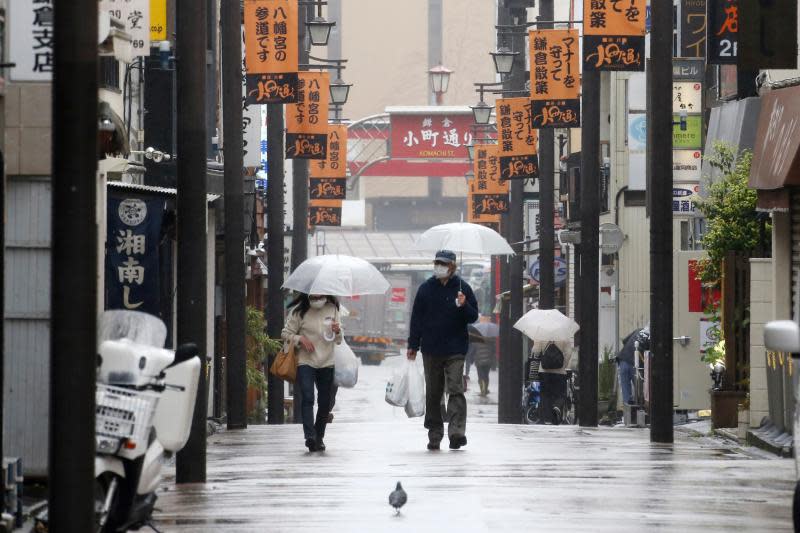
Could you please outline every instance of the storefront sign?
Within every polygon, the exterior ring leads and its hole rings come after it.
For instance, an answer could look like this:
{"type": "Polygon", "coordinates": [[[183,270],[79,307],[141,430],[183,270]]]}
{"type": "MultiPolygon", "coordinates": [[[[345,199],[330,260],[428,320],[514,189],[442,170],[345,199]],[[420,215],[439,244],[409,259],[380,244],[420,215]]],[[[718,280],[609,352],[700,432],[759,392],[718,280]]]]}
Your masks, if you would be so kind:
{"type": "Polygon", "coordinates": [[[160,41],[168,39],[167,26],[167,11],[166,0],[150,0],[150,41],[160,41]]]}
{"type": "Polygon", "coordinates": [[[53,70],[53,53],[54,49],[53,26],[53,6],[51,0],[14,0],[8,4],[8,20],[14,21],[6,27],[9,34],[9,61],[17,65],[9,71],[10,81],[50,81],[53,70]]]}
{"type": "Polygon", "coordinates": [[[123,309],[140,311],[160,316],[159,251],[160,234],[165,204],[164,199],[146,200],[138,198],[116,198],[110,197],[107,202],[107,242],[105,266],[106,290],[105,309],[123,309]]]}
{"type": "Polygon", "coordinates": [[[698,113],[702,112],[702,84],[699,82],[673,82],[673,113],[687,112],[688,113],[698,113]]]}
{"type": "Polygon", "coordinates": [[[798,35],[797,12],[798,0],[739,0],[740,14],[743,24],[739,33],[740,51],[738,61],[739,67],[751,69],[797,69],[797,41],[798,35]]]}
{"type": "Polygon", "coordinates": [[[298,77],[297,96],[297,102],[286,106],[286,158],[326,160],[327,155],[329,82],[329,72],[301,72],[298,77]]]}
{"type": "Polygon", "coordinates": [[[701,177],[702,161],[702,152],[699,150],[673,150],[673,180],[677,182],[699,182],[701,177]]]}
{"type": "Polygon", "coordinates": [[[584,21],[583,56],[584,70],[642,71],[645,69],[645,42],[646,0],[584,0],[584,21]]]}
{"type": "Polygon", "coordinates": [[[681,119],[680,115],[673,115],[673,149],[702,149],[702,115],[690,115],[681,119]],[[684,120],[686,129],[681,129],[681,121],[684,120]]]}
{"type": "Polygon", "coordinates": [[[542,30],[529,32],[531,66],[530,73],[531,98],[533,103],[534,128],[571,128],[580,126],[580,65],[578,45],[580,41],[578,30],[562,30],[542,30]]]}
{"type": "Polygon", "coordinates": [[[681,57],[690,58],[704,58],[706,50],[707,12],[707,0],[681,0],[680,5],[680,15],[681,19],[680,30],[680,52],[681,57]]]}
{"type": "Polygon", "coordinates": [[[707,59],[709,64],[737,64],[739,20],[739,0],[708,0],[707,49],[707,59]]]}
{"type": "Polygon", "coordinates": [[[691,59],[677,58],[673,60],[673,81],[703,81],[705,74],[705,64],[703,60],[697,59],[691,59]]]}
{"type": "Polygon", "coordinates": [[[672,210],[674,216],[694,216],[696,209],[696,203],[699,199],[700,185],[696,183],[690,183],[686,184],[675,184],[673,188],[673,197],[672,210]]]}
{"type": "Polygon", "coordinates": [[[472,141],[471,127],[473,120],[471,113],[457,114],[391,114],[391,155],[393,159],[468,159],[467,147],[472,141]]]}
{"type": "Polygon", "coordinates": [[[298,70],[298,5],[296,1],[288,0],[244,0],[244,15],[247,86],[247,96],[249,103],[295,103],[297,98],[298,70]]]}
{"type": "Polygon", "coordinates": [[[311,200],[309,203],[309,227],[324,226],[333,226],[331,227],[341,226],[342,216],[342,200],[311,200]]]}
{"type": "Polygon", "coordinates": [[[109,13],[112,17],[121,20],[125,26],[125,30],[131,37],[131,43],[133,56],[150,56],[151,27],[150,14],[150,0],[101,0],[99,5],[100,9],[109,13]]]}
{"type": "Polygon", "coordinates": [[[794,87],[770,91],[761,98],[762,102],[758,123],[755,148],[750,177],[750,186],[760,190],[774,190],[790,185],[800,185],[800,159],[797,154],[800,149],[800,87],[794,87]]]}
{"type": "Polygon", "coordinates": [[[498,135],[497,154],[499,156],[500,174],[502,180],[515,179],[532,179],[538,176],[538,159],[536,155],[537,141],[538,136],[533,124],[532,111],[532,101],[527,98],[506,98],[496,100],[496,115],[498,135]]]}

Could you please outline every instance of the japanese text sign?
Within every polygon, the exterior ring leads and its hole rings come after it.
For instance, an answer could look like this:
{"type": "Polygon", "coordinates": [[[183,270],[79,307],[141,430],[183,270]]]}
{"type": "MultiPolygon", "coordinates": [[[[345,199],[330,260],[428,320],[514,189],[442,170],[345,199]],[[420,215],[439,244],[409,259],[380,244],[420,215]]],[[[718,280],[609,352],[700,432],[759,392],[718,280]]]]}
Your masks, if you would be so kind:
{"type": "Polygon", "coordinates": [[[125,26],[125,30],[131,37],[131,43],[132,51],[134,56],[150,56],[150,50],[151,29],[150,18],[150,0],[101,0],[99,7],[102,10],[108,12],[111,16],[120,20],[125,26]]]}
{"type": "Polygon", "coordinates": [[[677,184],[673,187],[673,200],[672,205],[673,215],[692,216],[696,213],[696,204],[699,199],[699,194],[700,188],[699,184],[693,183],[677,184]]]}
{"type": "Polygon", "coordinates": [[[7,27],[9,34],[9,61],[17,64],[15,68],[9,70],[11,81],[47,81],[51,79],[53,68],[54,39],[53,34],[53,6],[51,0],[15,0],[8,5],[9,12],[7,17],[14,22],[7,27]]]}
{"type": "Polygon", "coordinates": [[[245,46],[248,98],[251,103],[292,103],[296,101],[296,91],[298,75],[298,5],[296,1],[288,0],[244,0],[245,46]]]}
{"type": "Polygon", "coordinates": [[[327,154],[326,159],[315,161],[310,165],[310,176],[313,178],[342,178],[346,177],[347,167],[347,126],[343,124],[331,124],[327,126],[328,131],[327,154]]]}
{"type": "Polygon", "coordinates": [[[738,0],[708,0],[707,33],[707,60],[709,64],[736,64],[738,52],[739,10],[738,0]]]}
{"type": "Polygon", "coordinates": [[[309,208],[308,212],[309,216],[309,227],[324,226],[341,226],[342,216],[342,200],[311,200],[309,204],[309,208]]]}
{"type": "Polygon", "coordinates": [[[680,38],[681,44],[680,48],[681,52],[681,57],[690,58],[704,58],[706,50],[707,14],[707,0],[681,0],[680,14],[681,20],[680,28],[681,28],[680,38]]]}
{"type": "Polygon", "coordinates": [[[106,308],[136,310],[160,316],[160,307],[159,272],[160,272],[159,249],[161,226],[165,204],[165,200],[145,200],[137,198],[117,198],[110,197],[108,201],[107,234],[107,245],[105,265],[106,277],[106,308]]]}
{"type": "Polygon", "coordinates": [[[578,30],[562,30],[542,30],[529,32],[531,66],[530,73],[531,97],[533,101],[533,113],[535,128],[567,128],[580,126],[580,64],[578,47],[580,42],[578,30]]]}
{"type": "MultiPolygon", "coordinates": [[[[468,211],[467,222],[483,225],[491,228],[499,232],[500,230],[500,225],[501,215],[498,214],[494,215],[489,215],[483,214],[478,210],[475,209],[475,196],[470,189],[467,202],[468,211]]],[[[474,178],[471,182],[474,183],[474,178]]],[[[469,188],[472,189],[472,184],[469,188]]]]}
{"type": "Polygon", "coordinates": [[[471,113],[457,114],[430,114],[391,114],[391,156],[395,159],[468,159],[467,145],[471,143],[472,139],[471,127],[473,120],[471,113]]]}
{"type": "Polygon", "coordinates": [[[497,145],[479,144],[474,147],[474,177],[471,184],[472,208],[473,217],[484,215],[493,215],[507,212],[509,207],[508,200],[509,185],[507,181],[502,180],[500,174],[500,159],[497,145]]]}
{"type": "Polygon", "coordinates": [[[673,82],[673,113],[685,112],[690,113],[702,113],[702,84],[699,82],[673,82]]]}
{"type": "Polygon", "coordinates": [[[309,198],[312,200],[346,200],[346,186],[347,178],[342,178],[310,177],[309,188],[309,198]]]}
{"type": "Polygon", "coordinates": [[[584,27],[583,56],[584,68],[590,70],[639,71],[644,71],[646,8],[646,0],[584,0],[584,27]]]}
{"type": "Polygon", "coordinates": [[[496,149],[499,160],[501,179],[524,179],[535,178],[538,173],[538,160],[536,155],[537,139],[537,131],[534,127],[532,113],[532,101],[527,98],[506,98],[496,100],[496,110],[498,137],[498,143],[496,149]]]}
{"type": "Polygon", "coordinates": [[[327,156],[329,91],[329,72],[300,72],[298,78],[296,103],[288,105],[286,109],[286,158],[325,160],[327,156]]]}

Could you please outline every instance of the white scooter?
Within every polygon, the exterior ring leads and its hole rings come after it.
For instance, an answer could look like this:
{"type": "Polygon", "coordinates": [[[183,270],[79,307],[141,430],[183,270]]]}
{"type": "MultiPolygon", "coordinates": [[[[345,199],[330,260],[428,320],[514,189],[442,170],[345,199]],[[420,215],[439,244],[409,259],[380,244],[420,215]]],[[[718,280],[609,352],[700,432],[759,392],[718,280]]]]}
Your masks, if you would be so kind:
{"type": "Polygon", "coordinates": [[[191,428],[201,365],[197,347],[193,344],[182,345],[174,352],[163,348],[166,332],[163,322],[154,316],[132,311],[108,311],[102,316],[98,364],[96,403],[95,513],[95,532],[119,532],[149,526],[157,497],[155,493],[161,479],[161,467],[164,461],[186,444],[191,428]]]}

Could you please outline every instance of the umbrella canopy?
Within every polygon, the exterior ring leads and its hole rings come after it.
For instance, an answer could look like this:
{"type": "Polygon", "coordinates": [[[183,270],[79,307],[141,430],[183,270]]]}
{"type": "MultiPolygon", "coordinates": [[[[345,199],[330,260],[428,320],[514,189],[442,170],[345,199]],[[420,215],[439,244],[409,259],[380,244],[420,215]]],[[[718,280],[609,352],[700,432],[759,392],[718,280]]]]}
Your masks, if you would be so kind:
{"type": "Polygon", "coordinates": [[[362,259],[344,255],[324,255],[311,258],[301,263],[287,279],[282,287],[308,294],[314,294],[340,296],[350,296],[376,294],[385,294],[391,285],[376,268],[368,262],[362,259]]]}
{"type": "Polygon", "coordinates": [[[513,327],[521,332],[535,342],[550,342],[567,341],[571,340],[579,329],[579,325],[572,319],[555,310],[547,310],[533,309],[525,314],[515,323],[513,327]]]}
{"type": "Polygon", "coordinates": [[[474,328],[481,336],[486,337],[499,337],[499,328],[497,324],[490,322],[480,322],[471,325],[470,327],[474,328]]]}
{"type": "Polygon", "coordinates": [[[448,250],[465,254],[484,255],[514,255],[514,251],[506,240],[497,232],[487,227],[470,223],[450,223],[432,227],[422,234],[416,244],[416,249],[429,251],[448,250]]]}

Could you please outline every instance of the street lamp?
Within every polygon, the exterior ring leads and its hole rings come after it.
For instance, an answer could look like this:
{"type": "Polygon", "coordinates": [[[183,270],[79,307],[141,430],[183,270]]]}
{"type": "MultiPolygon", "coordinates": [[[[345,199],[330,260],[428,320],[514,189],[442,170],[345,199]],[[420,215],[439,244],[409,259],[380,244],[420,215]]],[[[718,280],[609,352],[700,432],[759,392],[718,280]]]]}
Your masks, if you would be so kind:
{"type": "Polygon", "coordinates": [[[470,141],[470,142],[467,146],[468,155],[470,162],[474,161],[474,149],[475,151],[474,141],[470,141]]]}
{"type": "Polygon", "coordinates": [[[433,67],[428,71],[431,83],[432,92],[436,95],[436,102],[439,106],[442,102],[443,94],[447,92],[449,85],[450,75],[454,72],[441,64],[433,67]]]}
{"type": "Polygon", "coordinates": [[[475,124],[484,125],[489,124],[492,112],[492,108],[485,103],[481,93],[481,98],[477,105],[471,107],[475,124]]]}
{"type": "Polygon", "coordinates": [[[506,46],[501,46],[494,52],[490,52],[494,62],[496,71],[499,74],[510,74],[513,69],[514,61],[515,57],[519,55],[519,52],[514,52],[506,46]]]}
{"type": "Polygon", "coordinates": [[[338,106],[343,105],[347,102],[350,88],[352,87],[352,84],[348,84],[341,80],[340,71],[337,75],[337,79],[330,83],[330,93],[331,103],[338,106]]]}
{"type": "Polygon", "coordinates": [[[317,16],[311,20],[306,21],[305,24],[308,30],[311,46],[327,46],[332,28],[336,23],[327,21],[322,15],[322,6],[328,3],[324,1],[313,0],[315,1],[301,2],[298,4],[301,6],[317,6],[317,16]]]}

